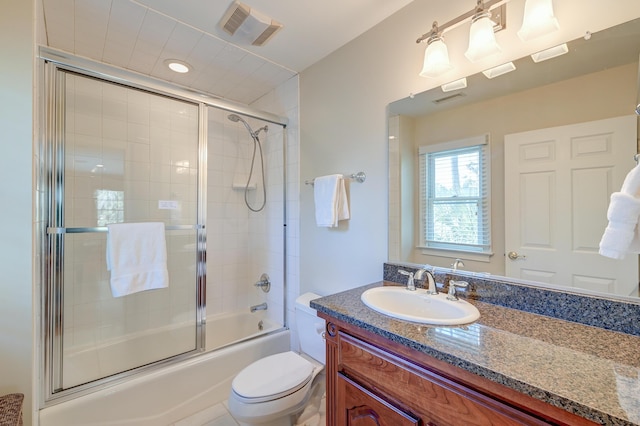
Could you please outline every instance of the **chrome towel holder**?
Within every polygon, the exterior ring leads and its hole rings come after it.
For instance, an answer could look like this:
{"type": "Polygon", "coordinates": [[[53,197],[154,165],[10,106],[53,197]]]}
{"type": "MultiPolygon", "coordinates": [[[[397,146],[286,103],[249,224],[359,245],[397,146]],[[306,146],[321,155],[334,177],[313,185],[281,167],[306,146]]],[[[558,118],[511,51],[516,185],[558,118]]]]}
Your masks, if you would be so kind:
{"type": "MultiPolygon", "coordinates": [[[[366,178],[366,174],[365,173],[361,171],[362,172],[353,173],[348,175],[344,175],[345,178],[348,178],[357,181],[358,183],[362,183],[365,182],[366,178]]],[[[305,185],[313,185],[315,180],[316,179],[313,179],[309,180],[305,180],[305,185]]]]}

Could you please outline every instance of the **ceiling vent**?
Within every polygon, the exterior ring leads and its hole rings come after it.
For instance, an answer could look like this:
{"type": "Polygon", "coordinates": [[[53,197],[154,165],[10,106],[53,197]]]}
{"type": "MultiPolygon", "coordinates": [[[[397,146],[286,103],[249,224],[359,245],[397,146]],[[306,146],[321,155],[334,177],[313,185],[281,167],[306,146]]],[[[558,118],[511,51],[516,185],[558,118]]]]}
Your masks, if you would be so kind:
{"type": "Polygon", "coordinates": [[[233,2],[221,20],[220,24],[224,31],[233,37],[234,41],[244,44],[250,44],[256,46],[261,46],[271,39],[275,33],[281,29],[283,25],[267,16],[246,5],[239,2],[233,2]]]}

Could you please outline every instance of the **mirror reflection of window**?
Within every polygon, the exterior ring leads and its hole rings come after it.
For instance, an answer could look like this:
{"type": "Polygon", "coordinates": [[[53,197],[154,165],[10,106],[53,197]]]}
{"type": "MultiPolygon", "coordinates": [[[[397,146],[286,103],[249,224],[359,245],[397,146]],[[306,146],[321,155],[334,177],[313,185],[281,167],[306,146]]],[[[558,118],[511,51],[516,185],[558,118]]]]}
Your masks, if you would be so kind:
{"type": "Polygon", "coordinates": [[[478,137],[432,145],[423,146],[419,149],[421,209],[421,225],[420,246],[424,248],[452,250],[479,253],[491,253],[490,224],[490,200],[488,186],[489,154],[488,134],[478,137]]]}
{"type": "Polygon", "coordinates": [[[438,327],[432,328],[426,333],[431,337],[435,339],[438,343],[453,347],[461,351],[476,354],[481,344],[481,328],[476,324],[470,324],[459,327],[438,327]]]}

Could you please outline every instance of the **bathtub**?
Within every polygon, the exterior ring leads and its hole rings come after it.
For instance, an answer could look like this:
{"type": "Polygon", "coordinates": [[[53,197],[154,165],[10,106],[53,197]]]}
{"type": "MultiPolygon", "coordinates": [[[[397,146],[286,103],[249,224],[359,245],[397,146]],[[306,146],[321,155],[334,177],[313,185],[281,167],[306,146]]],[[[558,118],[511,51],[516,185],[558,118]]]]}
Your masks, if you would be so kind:
{"type": "Polygon", "coordinates": [[[39,413],[40,426],[105,426],[109,425],[154,426],[168,425],[227,399],[233,378],[242,368],[263,357],[288,350],[290,346],[290,332],[271,323],[260,315],[244,313],[228,314],[208,319],[206,327],[206,352],[184,361],[148,372],[141,373],[119,383],[79,397],[44,408],[39,413]],[[251,338],[272,330],[279,330],[260,337],[251,338]]]}
{"type": "Polygon", "coordinates": [[[218,315],[208,319],[206,323],[206,331],[205,344],[208,351],[216,349],[242,341],[281,328],[278,324],[274,323],[267,318],[265,311],[257,311],[254,313],[247,312],[237,313],[233,313],[218,315]]]}

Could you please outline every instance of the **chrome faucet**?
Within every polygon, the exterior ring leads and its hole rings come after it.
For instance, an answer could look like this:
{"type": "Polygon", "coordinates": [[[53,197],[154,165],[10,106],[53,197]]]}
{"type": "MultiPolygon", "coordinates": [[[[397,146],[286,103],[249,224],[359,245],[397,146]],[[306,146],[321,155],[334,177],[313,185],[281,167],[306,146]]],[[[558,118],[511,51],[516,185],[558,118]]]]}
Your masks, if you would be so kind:
{"type": "Polygon", "coordinates": [[[266,301],[265,303],[263,303],[256,305],[250,307],[250,312],[252,313],[259,310],[267,310],[268,308],[266,301]]]}
{"type": "Polygon", "coordinates": [[[414,275],[414,279],[422,279],[423,275],[426,274],[427,294],[431,295],[435,295],[438,293],[436,284],[434,276],[432,272],[428,271],[425,266],[425,268],[421,268],[416,271],[414,275]]]}
{"type": "Polygon", "coordinates": [[[458,268],[459,267],[463,267],[465,266],[463,261],[460,259],[458,258],[457,257],[451,265],[453,269],[453,272],[456,272],[458,268]]]}
{"type": "Polygon", "coordinates": [[[398,271],[399,273],[408,277],[407,284],[407,290],[414,291],[416,290],[414,278],[414,273],[399,269],[398,271]]]}
{"type": "MultiPolygon", "coordinates": [[[[459,299],[456,293],[456,288],[465,288],[468,286],[468,282],[464,281],[458,281],[450,279],[448,283],[448,291],[447,300],[458,301],[459,299]]],[[[460,258],[456,258],[452,264],[451,263],[453,273],[456,273],[458,267],[464,267],[464,263],[460,258]]]]}

